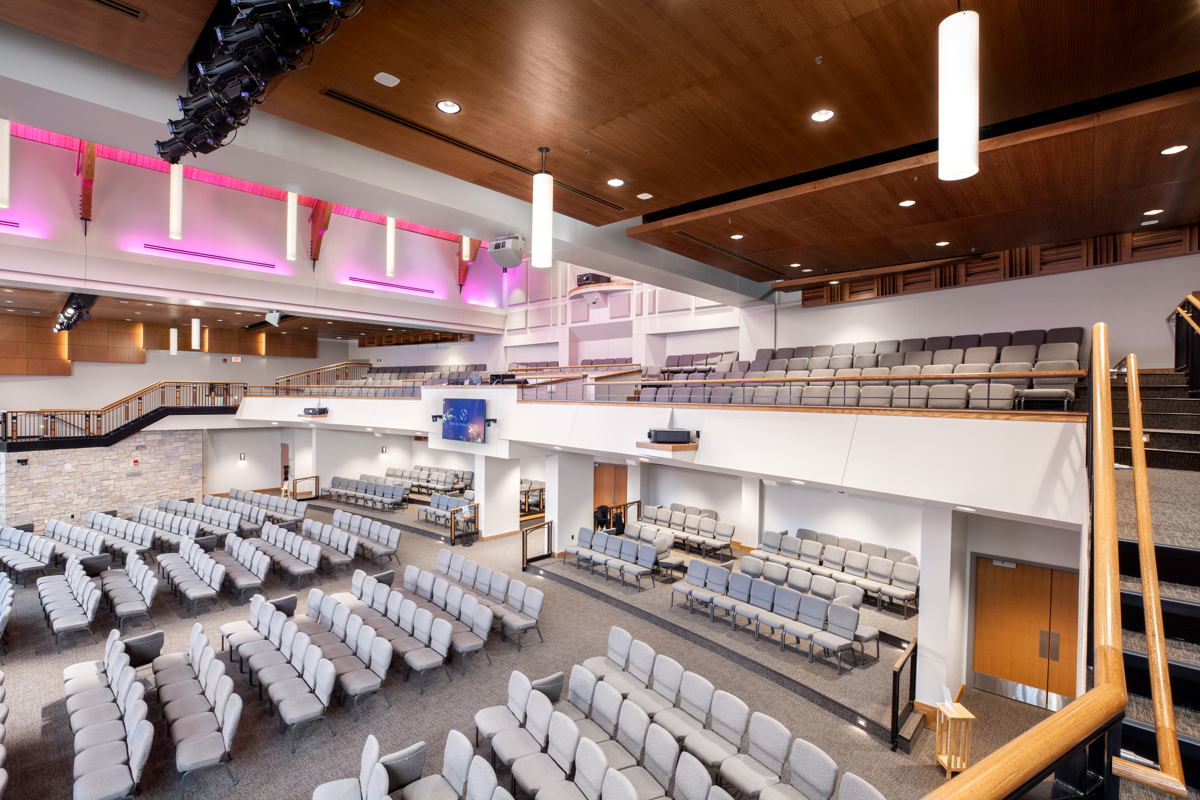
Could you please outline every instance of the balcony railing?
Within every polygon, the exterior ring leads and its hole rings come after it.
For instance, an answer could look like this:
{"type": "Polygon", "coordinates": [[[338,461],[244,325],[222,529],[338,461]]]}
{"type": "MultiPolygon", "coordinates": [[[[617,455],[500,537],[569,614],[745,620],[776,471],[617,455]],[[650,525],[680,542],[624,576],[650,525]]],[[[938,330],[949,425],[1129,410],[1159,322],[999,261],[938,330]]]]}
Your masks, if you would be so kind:
{"type": "Polygon", "coordinates": [[[338,381],[353,380],[359,380],[365,378],[370,369],[370,363],[361,361],[345,361],[333,364],[286,374],[275,379],[276,385],[287,386],[335,385],[338,381]]]}

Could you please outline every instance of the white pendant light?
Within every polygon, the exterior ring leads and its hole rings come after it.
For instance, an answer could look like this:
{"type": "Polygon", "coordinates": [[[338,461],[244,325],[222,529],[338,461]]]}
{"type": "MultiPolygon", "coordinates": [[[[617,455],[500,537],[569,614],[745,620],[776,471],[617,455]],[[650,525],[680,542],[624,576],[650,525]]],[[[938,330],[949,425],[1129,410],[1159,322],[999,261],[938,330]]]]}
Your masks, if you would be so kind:
{"type": "Polygon", "coordinates": [[[198,318],[191,318],[191,350],[201,350],[201,320],[198,318]]]}
{"type": "Polygon", "coordinates": [[[938,88],[938,179],[949,181],[964,179],[978,173],[979,135],[979,15],[973,11],[960,11],[944,19],[939,25],[938,88]]]}
{"type": "Polygon", "coordinates": [[[297,193],[289,191],[287,195],[286,216],[286,231],[285,256],[287,261],[295,261],[297,257],[297,240],[298,197],[297,193]]]}
{"type": "Polygon", "coordinates": [[[533,176],[530,266],[539,269],[546,269],[552,266],[553,256],[553,177],[546,169],[545,162],[549,147],[538,147],[542,157],[541,170],[533,176]]]}
{"type": "Polygon", "coordinates": [[[173,327],[169,329],[169,355],[178,355],[178,347],[179,333],[178,328],[173,327]]]}
{"type": "Polygon", "coordinates": [[[388,216],[385,223],[386,233],[385,264],[385,275],[392,278],[395,274],[395,243],[396,221],[394,217],[388,216]]]}
{"type": "Polygon", "coordinates": [[[182,215],[183,193],[183,167],[181,163],[170,164],[169,179],[169,226],[168,235],[171,240],[182,240],[182,215]]]}
{"type": "Polygon", "coordinates": [[[470,260],[470,253],[472,241],[471,237],[463,235],[461,241],[461,261],[466,262],[470,260]]]}
{"type": "Polygon", "coordinates": [[[10,145],[11,123],[6,119],[0,119],[0,209],[10,208],[10,189],[11,181],[10,170],[11,158],[10,145]]]}

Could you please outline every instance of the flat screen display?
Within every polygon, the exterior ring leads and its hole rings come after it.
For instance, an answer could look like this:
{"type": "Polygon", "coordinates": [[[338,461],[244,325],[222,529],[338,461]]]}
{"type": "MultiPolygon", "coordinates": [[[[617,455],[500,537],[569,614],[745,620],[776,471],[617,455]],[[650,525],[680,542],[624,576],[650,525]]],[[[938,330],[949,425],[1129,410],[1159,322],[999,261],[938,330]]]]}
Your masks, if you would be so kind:
{"type": "Polygon", "coordinates": [[[485,399],[458,399],[444,398],[442,417],[442,438],[475,443],[483,443],[485,439],[486,424],[485,399]]]}

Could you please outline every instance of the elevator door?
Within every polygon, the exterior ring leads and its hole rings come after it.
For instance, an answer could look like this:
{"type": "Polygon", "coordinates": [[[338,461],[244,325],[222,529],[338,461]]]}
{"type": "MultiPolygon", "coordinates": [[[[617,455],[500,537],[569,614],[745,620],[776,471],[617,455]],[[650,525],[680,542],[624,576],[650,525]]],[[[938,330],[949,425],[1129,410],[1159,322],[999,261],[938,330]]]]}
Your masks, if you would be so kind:
{"type": "Polygon", "coordinates": [[[977,557],[975,574],[973,670],[977,687],[1037,705],[1055,707],[1075,696],[1078,578],[1077,573],[998,559],[977,557]]]}

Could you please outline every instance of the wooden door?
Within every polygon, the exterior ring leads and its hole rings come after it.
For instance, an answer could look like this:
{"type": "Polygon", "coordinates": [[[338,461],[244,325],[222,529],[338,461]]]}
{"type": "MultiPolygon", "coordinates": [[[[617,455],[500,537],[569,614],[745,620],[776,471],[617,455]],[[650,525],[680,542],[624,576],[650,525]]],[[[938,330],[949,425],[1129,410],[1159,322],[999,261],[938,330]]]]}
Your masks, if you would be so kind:
{"type": "Polygon", "coordinates": [[[619,506],[627,501],[627,466],[597,463],[594,467],[594,506],[605,505],[612,507],[619,506]]]}
{"type": "Polygon", "coordinates": [[[1000,559],[977,557],[974,590],[974,672],[1071,698],[1075,697],[1078,596],[1078,577],[1075,573],[1000,559]]]}

